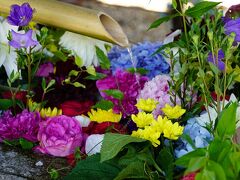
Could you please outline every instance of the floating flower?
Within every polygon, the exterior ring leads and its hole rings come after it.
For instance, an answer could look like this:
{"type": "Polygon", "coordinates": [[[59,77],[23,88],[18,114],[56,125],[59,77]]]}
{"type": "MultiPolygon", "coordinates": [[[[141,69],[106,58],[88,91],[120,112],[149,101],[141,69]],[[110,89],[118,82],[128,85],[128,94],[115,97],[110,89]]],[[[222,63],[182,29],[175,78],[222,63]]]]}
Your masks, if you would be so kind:
{"type": "Polygon", "coordinates": [[[136,98],[137,99],[139,92],[147,80],[147,78],[143,76],[137,75],[135,75],[131,73],[123,71],[119,69],[119,70],[116,71],[115,75],[110,75],[107,77],[96,82],[97,88],[99,89],[101,96],[105,98],[103,99],[109,100],[113,102],[114,106],[113,108],[114,112],[119,113],[121,112],[123,115],[125,117],[132,114],[136,114],[138,111],[135,105],[137,102],[136,98]],[[123,93],[124,97],[121,102],[121,104],[119,104],[119,100],[105,94],[103,91],[109,89],[118,89],[123,93]]]}
{"type": "Polygon", "coordinates": [[[148,114],[144,112],[140,112],[136,115],[131,115],[132,120],[136,123],[137,127],[141,128],[149,125],[154,121],[155,121],[155,120],[152,114],[148,114]]]}
{"type": "Polygon", "coordinates": [[[120,114],[115,114],[112,109],[107,110],[97,109],[96,111],[92,109],[91,112],[88,113],[88,115],[91,121],[95,121],[99,123],[106,122],[119,122],[121,119],[122,115],[120,114]]]}
{"type": "Polygon", "coordinates": [[[236,42],[240,42],[240,17],[236,19],[232,19],[226,22],[224,26],[225,32],[228,36],[229,35],[232,33],[235,33],[236,37],[235,35],[235,40],[236,42]]]}
{"type": "Polygon", "coordinates": [[[96,53],[95,46],[99,47],[106,55],[107,53],[105,46],[107,43],[96,39],[85,36],[78,34],[70,32],[65,32],[61,38],[59,44],[66,49],[71,51],[72,55],[77,56],[81,58],[83,64],[82,65],[87,67],[92,65],[97,66],[99,65],[98,59],[96,53]]]}
{"type": "Polygon", "coordinates": [[[162,110],[166,116],[170,119],[177,119],[181,117],[186,111],[186,110],[181,108],[181,106],[177,105],[174,107],[173,107],[168,104],[167,103],[163,109],[162,107],[162,110]]]}
{"type": "Polygon", "coordinates": [[[152,112],[156,107],[158,103],[156,100],[150,98],[146,99],[144,99],[140,98],[135,106],[140,110],[142,110],[148,112],[152,112]]]}
{"type": "Polygon", "coordinates": [[[81,127],[78,121],[73,118],[62,115],[61,116],[57,116],[55,117],[49,118],[45,121],[41,122],[38,134],[38,139],[40,142],[39,146],[36,147],[36,151],[37,151],[55,156],[62,157],[68,156],[74,152],[76,148],[81,146],[83,140],[83,136],[82,132],[81,127]]]}
{"type": "Polygon", "coordinates": [[[30,30],[24,34],[18,33],[16,33],[16,32],[12,30],[11,32],[12,38],[12,39],[9,43],[9,45],[17,49],[33,47],[39,44],[38,41],[32,39],[32,35],[33,31],[31,30],[30,30]]]}
{"type": "Polygon", "coordinates": [[[225,69],[225,63],[221,60],[223,60],[225,56],[223,50],[219,50],[218,52],[218,56],[216,57],[215,55],[213,56],[212,52],[209,53],[208,58],[208,62],[210,62],[217,66],[220,71],[224,71],[225,69]],[[215,58],[219,57],[218,58],[218,59],[215,58]]]}
{"type": "Polygon", "coordinates": [[[19,114],[15,117],[12,115],[10,111],[6,111],[0,118],[0,142],[6,139],[7,140],[12,140],[22,138],[32,142],[36,142],[37,140],[37,136],[40,120],[41,122],[40,116],[38,112],[28,112],[26,109],[19,114]]]}
{"type": "Polygon", "coordinates": [[[127,49],[122,49],[118,47],[113,47],[109,53],[108,52],[108,56],[111,62],[111,68],[114,73],[115,73],[118,68],[120,68],[124,70],[133,67],[133,62],[131,61],[136,61],[136,67],[139,68],[143,68],[147,70],[148,72],[146,75],[150,78],[152,78],[160,74],[165,74],[169,73],[170,69],[169,65],[160,53],[153,55],[156,50],[162,46],[162,43],[156,42],[158,43],[143,42],[145,43],[138,43],[137,45],[133,45],[131,49],[133,56],[133,60],[131,60],[130,54],[129,53],[127,49]]]}
{"type": "Polygon", "coordinates": [[[55,106],[52,110],[49,106],[48,108],[43,108],[40,110],[40,114],[42,118],[53,117],[57,116],[62,115],[62,110],[61,109],[57,109],[55,106]]]}
{"type": "Polygon", "coordinates": [[[0,67],[3,65],[8,76],[9,78],[10,76],[10,75],[13,71],[16,72],[18,71],[17,64],[17,53],[16,53],[14,48],[13,47],[9,47],[8,43],[8,39],[7,39],[9,31],[13,31],[11,30],[17,31],[18,29],[18,27],[9,25],[5,19],[4,21],[0,21],[0,58],[0,67]]]}
{"type": "Polygon", "coordinates": [[[31,20],[33,16],[33,10],[29,4],[28,3],[24,3],[20,6],[15,4],[11,6],[10,14],[7,18],[9,24],[17,26],[27,26],[31,20]]]}

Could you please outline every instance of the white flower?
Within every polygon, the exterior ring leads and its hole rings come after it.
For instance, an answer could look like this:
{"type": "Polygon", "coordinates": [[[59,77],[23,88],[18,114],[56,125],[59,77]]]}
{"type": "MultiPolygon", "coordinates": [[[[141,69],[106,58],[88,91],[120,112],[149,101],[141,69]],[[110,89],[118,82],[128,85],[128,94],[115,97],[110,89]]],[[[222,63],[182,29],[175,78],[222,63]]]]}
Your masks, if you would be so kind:
{"type": "Polygon", "coordinates": [[[85,147],[85,151],[88,156],[91,155],[98,153],[100,153],[101,148],[104,137],[104,134],[93,134],[89,136],[86,141],[85,147]]]}
{"type": "Polygon", "coordinates": [[[80,123],[81,127],[88,127],[88,126],[90,123],[90,119],[88,117],[79,115],[74,117],[79,123],[80,123]]]}
{"type": "Polygon", "coordinates": [[[81,58],[83,62],[83,66],[85,66],[87,67],[92,65],[97,66],[99,65],[98,59],[96,53],[95,46],[97,46],[106,54],[107,52],[104,45],[108,43],[95,39],[89,37],[74,33],[70,32],[65,32],[61,38],[59,44],[66,49],[71,51],[73,56],[74,55],[75,55],[81,58]]]}
{"type": "Polygon", "coordinates": [[[17,72],[17,53],[16,53],[14,48],[9,46],[8,43],[8,39],[7,39],[9,31],[14,30],[16,33],[18,29],[18,27],[17,26],[13,26],[9,24],[8,24],[6,20],[2,20],[4,21],[0,21],[0,67],[3,65],[5,68],[6,72],[8,76],[9,77],[12,72],[12,71],[17,72]]]}

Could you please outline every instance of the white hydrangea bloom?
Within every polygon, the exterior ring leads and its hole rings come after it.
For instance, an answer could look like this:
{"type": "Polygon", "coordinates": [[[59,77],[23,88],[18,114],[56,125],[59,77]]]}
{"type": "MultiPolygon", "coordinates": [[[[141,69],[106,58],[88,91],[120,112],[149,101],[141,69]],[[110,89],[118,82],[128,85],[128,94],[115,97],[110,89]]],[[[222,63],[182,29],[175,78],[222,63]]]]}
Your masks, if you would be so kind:
{"type": "Polygon", "coordinates": [[[8,76],[9,77],[12,72],[12,71],[17,72],[17,53],[16,53],[14,48],[9,46],[8,43],[8,39],[7,39],[9,31],[14,30],[16,33],[18,29],[18,27],[17,26],[13,26],[9,24],[8,24],[6,20],[2,20],[1,22],[0,20],[0,67],[3,66],[4,66],[5,69],[8,76]]]}
{"type": "Polygon", "coordinates": [[[59,44],[66,49],[71,51],[73,56],[74,55],[75,55],[81,58],[83,62],[83,66],[85,66],[87,67],[92,65],[97,66],[99,65],[98,59],[96,53],[95,46],[97,46],[106,54],[107,52],[104,45],[109,43],[99,40],[95,39],[85,36],[67,31],[63,35],[60,39],[60,40],[59,44]]]}

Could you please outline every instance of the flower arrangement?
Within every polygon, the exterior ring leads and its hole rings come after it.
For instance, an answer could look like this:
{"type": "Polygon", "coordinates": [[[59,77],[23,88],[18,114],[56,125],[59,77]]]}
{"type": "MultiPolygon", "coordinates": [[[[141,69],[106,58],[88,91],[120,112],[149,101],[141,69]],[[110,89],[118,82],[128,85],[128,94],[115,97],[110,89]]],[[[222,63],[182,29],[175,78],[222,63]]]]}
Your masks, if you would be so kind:
{"type": "Polygon", "coordinates": [[[0,143],[12,145],[50,156],[66,158],[72,167],[72,170],[64,179],[173,179],[239,179],[240,170],[239,131],[239,114],[240,106],[237,99],[240,95],[238,90],[240,81],[239,58],[240,26],[239,5],[231,7],[225,15],[217,5],[220,3],[204,1],[184,9],[188,2],[187,0],[179,0],[178,4],[173,0],[172,3],[175,14],[161,18],[152,23],[149,29],[156,28],[162,23],[175,17],[180,17],[183,25],[183,30],[174,41],[172,33],[167,38],[166,43],[158,42],[154,43],[146,42],[136,44],[129,49],[120,48],[104,42],[70,32],[37,24],[32,21],[35,11],[27,2],[21,5],[12,5],[9,16],[1,19],[0,34],[0,83],[0,143]]]}

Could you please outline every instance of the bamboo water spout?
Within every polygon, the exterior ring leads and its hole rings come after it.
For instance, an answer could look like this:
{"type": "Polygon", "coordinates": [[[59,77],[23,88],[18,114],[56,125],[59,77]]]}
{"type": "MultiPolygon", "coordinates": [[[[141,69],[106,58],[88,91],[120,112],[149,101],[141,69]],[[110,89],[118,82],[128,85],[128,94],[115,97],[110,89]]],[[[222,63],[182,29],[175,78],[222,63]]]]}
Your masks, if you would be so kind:
{"type": "Polygon", "coordinates": [[[33,20],[37,22],[43,24],[65,29],[66,30],[74,32],[91,37],[105,41],[117,44],[124,47],[128,46],[128,39],[119,24],[111,17],[105,13],[100,11],[93,10],[62,2],[54,0],[0,0],[0,11],[4,13],[9,13],[11,4],[17,4],[21,5],[22,3],[27,2],[36,10],[33,20]]]}

